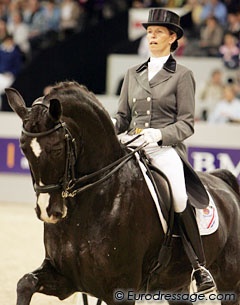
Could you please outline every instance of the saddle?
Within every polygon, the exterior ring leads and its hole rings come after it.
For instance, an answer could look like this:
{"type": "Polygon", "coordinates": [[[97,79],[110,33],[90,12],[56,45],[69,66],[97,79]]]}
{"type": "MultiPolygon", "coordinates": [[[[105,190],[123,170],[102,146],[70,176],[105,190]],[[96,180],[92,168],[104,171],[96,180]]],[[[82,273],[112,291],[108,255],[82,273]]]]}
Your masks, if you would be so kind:
{"type": "MultiPolygon", "coordinates": [[[[142,149],[139,153],[140,162],[144,165],[146,173],[152,184],[155,192],[157,196],[157,201],[160,209],[166,222],[166,226],[164,229],[164,223],[161,218],[161,220],[165,234],[165,238],[159,253],[158,262],[157,266],[151,271],[153,272],[158,271],[163,268],[167,266],[171,258],[171,240],[173,235],[179,235],[179,230],[177,218],[177,215],[174,211],[172,193],[171,187],[168,179],[160,169],[153,166],[146,156],[142,149]]],[[[200,179],[188,163],[182,158],[183,163],[184,167],[184,172],[188,197],[190,202],[192,206],[198,209],[202,209],[206,208],[209,204],[209,197],[207,192],[200,179]]],[[[160,218],[161,216],[159,212],[160,218]]]]}
{"type": "MultiPolygon", "coordinates": [[[[139,151],[140,160],[144,165],[147,171],[147,174],[153,185],[154,189],[157,194],[158,200],[161,205],[162,212],[164,217],[168,223],[169,217],[169,213],[171,209],[172,203],[172,192],[170,184],[165,174],[158,168],[151,164],[150,160],[148,159],[143,150],[139,151]],[[162,189],[160,194],[159,189],[162,189]]],[[[204,186],[196,172],[192,168],[190,164],[181,156],[180,157],[183,163],[184,173],[186,185],[186,189],[190,204],[195,208],[202,209],[206,208],[209,204],[209,196],[204,186]]]]}

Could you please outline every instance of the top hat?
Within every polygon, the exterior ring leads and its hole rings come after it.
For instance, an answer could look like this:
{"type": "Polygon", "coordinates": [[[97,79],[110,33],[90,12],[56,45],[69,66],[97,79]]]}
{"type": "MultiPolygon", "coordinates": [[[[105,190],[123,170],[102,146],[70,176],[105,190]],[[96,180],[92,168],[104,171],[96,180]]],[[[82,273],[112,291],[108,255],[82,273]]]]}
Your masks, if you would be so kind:
{"type": "Polygon", "coordinates": [[[149,25],[155,25],[164,26],[175,32],[177,35],[177,39],[180,39],[183,35],[183,30],[181,26],[180,25],[180,17],[175,13],[171,11],[163,9],[155,8],[157,9],[151,9],[149,12],[148,22],[142,24],[146,30],[149,25]]]}

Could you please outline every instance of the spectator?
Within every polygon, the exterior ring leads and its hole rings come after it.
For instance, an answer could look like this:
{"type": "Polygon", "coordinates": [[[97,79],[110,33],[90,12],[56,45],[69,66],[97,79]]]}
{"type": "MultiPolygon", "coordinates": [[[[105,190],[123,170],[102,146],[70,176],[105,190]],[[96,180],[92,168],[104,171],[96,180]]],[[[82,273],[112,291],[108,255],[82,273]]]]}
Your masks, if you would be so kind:
{"type": "Polygon", "coordinates": [[[0,1],[0,19],[4,20],[5,22],[7,19],[7,6],[4,2],[0,1]]]}
{"type": "Polygon", "coordinates": [[[34,51],[41,47],[42,37],[42,33],[43,35],[46,31],[47,27],[47,23],[44,8],[38,0],[27,0],[27,5],[23,14],[24,22],[26,22],[29,27],[29,41],[31,46],[31,50],[34,51]]]}
{"type": "Polygon", "coordinates": [[[83,12],[79,4],[74,0],[63,0],[61,6],[61,11],[60,28],[62,36],[62,38],[65,38],[70,35],[74,33],[77,29],[79,24],[80,18],[81,13],[83,12]]]}
{"type": "Polygon", "coordinates": [[[12,35],[13,35],[14,42],[18,45],[21,51],[24,56],[24,59],[29,59],[30,57],[30,45],[28,37],[29,37],[29,28],[26,23],[23,22],[23,17],[20,11],[19,10],[15,10],[11,12],[10,18],[11,22],[8,25],[8,32],[12,35]]]}
{"type": "Polygon", "coordinates": [[[4,94],[4,89],[7,87],[11,86],[20,70],[22,66],[22,60],[21,53],[18,47],[14,42],[13,38],[11,35],[7,34],[7,35],[3,41],[0,45],[0,95],[4,94]]]}
{"type": "Polygon", "coordinates": [[[55,0],[48,0],[45,4],[45,13],[47,24],[47,28],[48,30],[52,30],[56,32],[59,31],[60,19],[61,15],[61,11],[58,5],[55,4],[55,0]]]}
{"type": "Polygon", "coordinates": [[[201,17],[202,23],[204,23],[208,17],[214,16],[217,19],[221,26],[225,27],[226,26],[227,18],[227,9],[225,4],[219,0],[206,0],[206,2],[203,6],[202,12],[201,13],[201,17]]]}
{"type": "Polygon", "coordinates": [[[210,79],[209,79],[200,91],[199,98],[199,104],[200,112],[199,119],[202,120],[206,121],[208,119],[209,113],[211,113],[217,104],[221,99],[223,95],[223,90],[224,84],[222,80],[223,74],[221,70],[217,69],[216,69],[211,72],[210,79]]]}
{"type": "Polygon", "coordinates": [[[219,102],[213,110],[209,117],[209,122],[215,123],[219,123],[236,122],[240,123],[240,100],[236,98],[236,94],[234,89],[232,85],[227,85],[224,89],[223,99],[219,102]]]}
{"type": "Polygon", "coordinates": [[[55,0],[49,0],[45,2],[44,9],[46,24],[46,31],[43,35],[43,42],[41,46],[43,47],[51,46],[49,45],[55,44],[58,39],[58,36],[60,28],[61,11],[59,6],[55,4],[55,0]]]}
{"type": "Polygon", "coordinates": [[[200,54],[204,56],[219,56],[219,48],[222,42],[223,36],[223,30],[217,19],[215,17],[211,16],[206,19],[206,25],[201,28],[200,33],[200,39],[199,44],[200,50],[200,54]]]}
{"type": "Polygon", "coordinates": [[[233,12],[229,12],[227,18],[228,23],[227,26],[227,31],[231,33],[238,39],[240,39],[240,19],[238,18],[238,14],[233,12]]]}
{"type": "Polygon", "coordinates": [[[2,19],[0,19],[0,43],[4,40],[7,34],[7,28],[6,21],[2,19]]]}
{"type": "Polygon", "coordinates": [[[190,8],[192,23],[193,23],[193,27],[194,28],[190,29],[191,33],[191,36],[194,38],[199,37],[200,29],[200,28],[202,24],[201,15],[203,7],[203,4],[198,0],[187,0],[186,9],[190,8]]]}
{"type": "Polygon", "coordinates": [[[239,46],[237,46],[237,40],[234,35],[230,33],[226,33],[224,36],[224,40],[222,45],[220,46],[219,51],[222,57],[224,65],[228,68],[231,69],[237,69],[239,66],[239,57],[240,53],[239,50],[239,46]]]}

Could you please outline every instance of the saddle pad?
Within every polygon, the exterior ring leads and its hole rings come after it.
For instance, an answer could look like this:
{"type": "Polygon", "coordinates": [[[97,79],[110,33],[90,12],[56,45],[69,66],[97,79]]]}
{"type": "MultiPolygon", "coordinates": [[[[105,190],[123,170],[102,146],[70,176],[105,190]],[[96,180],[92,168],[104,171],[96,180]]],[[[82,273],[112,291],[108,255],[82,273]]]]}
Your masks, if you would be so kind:
{"type": "MultiPolygon", "coordinates": [[[[206,208],[202,209],[195,209],[196,211],[196,218],[198,225],[200,233],[200,235],[208,235],[214,233],[218,228],[219,223],[219,219],[217,209],[211,195],[207,191],[209,198],[209,204],[206,208]]],[[[163,229],[166,234],[167,231],[167,223],[164,217],[155,191],[152,183],[149,177],[148,177],[146,168],[142,162],[140,160],[138,153],[135,154],[137,160],[138,160],[140,168],[142,172],[148,187],[155,204],[158,213],[163,229]]]]}
{"type": "Polygon", "coordinates": [[[211,195],[207,191],[209,198],[209,206],[204,209],[195,209],[196,211],[196,217],[200,233],[200,235],[208,235],[213,233],[218,229],[219,223],[219,219],[217,209],[215,204],[213,200],[211,195]]]}

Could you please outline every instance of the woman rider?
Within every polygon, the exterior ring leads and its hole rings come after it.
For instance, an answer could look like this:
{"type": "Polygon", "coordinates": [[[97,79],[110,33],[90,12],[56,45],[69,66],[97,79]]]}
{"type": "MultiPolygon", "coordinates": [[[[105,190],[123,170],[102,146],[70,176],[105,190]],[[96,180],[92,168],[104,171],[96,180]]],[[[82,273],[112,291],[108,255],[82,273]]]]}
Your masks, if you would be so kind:
{"type": "MultiPolygon", "coordinates": [[[[193,264],[193,276],[196,281],[197,292],[206,293],[215,289],[215,283],[210,273],[205,267],[205,257],[201,239],[195,217],[187,194],[184,171],[184,154],[186,160],[186,149],[183,141],[194,133],[195,82],[192,72],[184,66],[177,64],[171,53],[178,47],[178,41],[183,35],[183,30],[180,25],[180,16],[168,10],[156,8],[150,10],[148,22],[142,24],[147,32],[148,46],[151,54],[148,61],[129,69],[125,76],[121,90],[118,111],[113,120],[117,133],[121,135],[121,141],[125,142],[140,133],[142,140],[148,143],[144,150],[152,164],[157,167],[167,176],[173,191],[174,210],[179,216],[179,222],[183,232],[195,253],[196,260],[193,264]]],[[[203,204],[202,208],[206,207],[208,199],[203,204]]]]}

